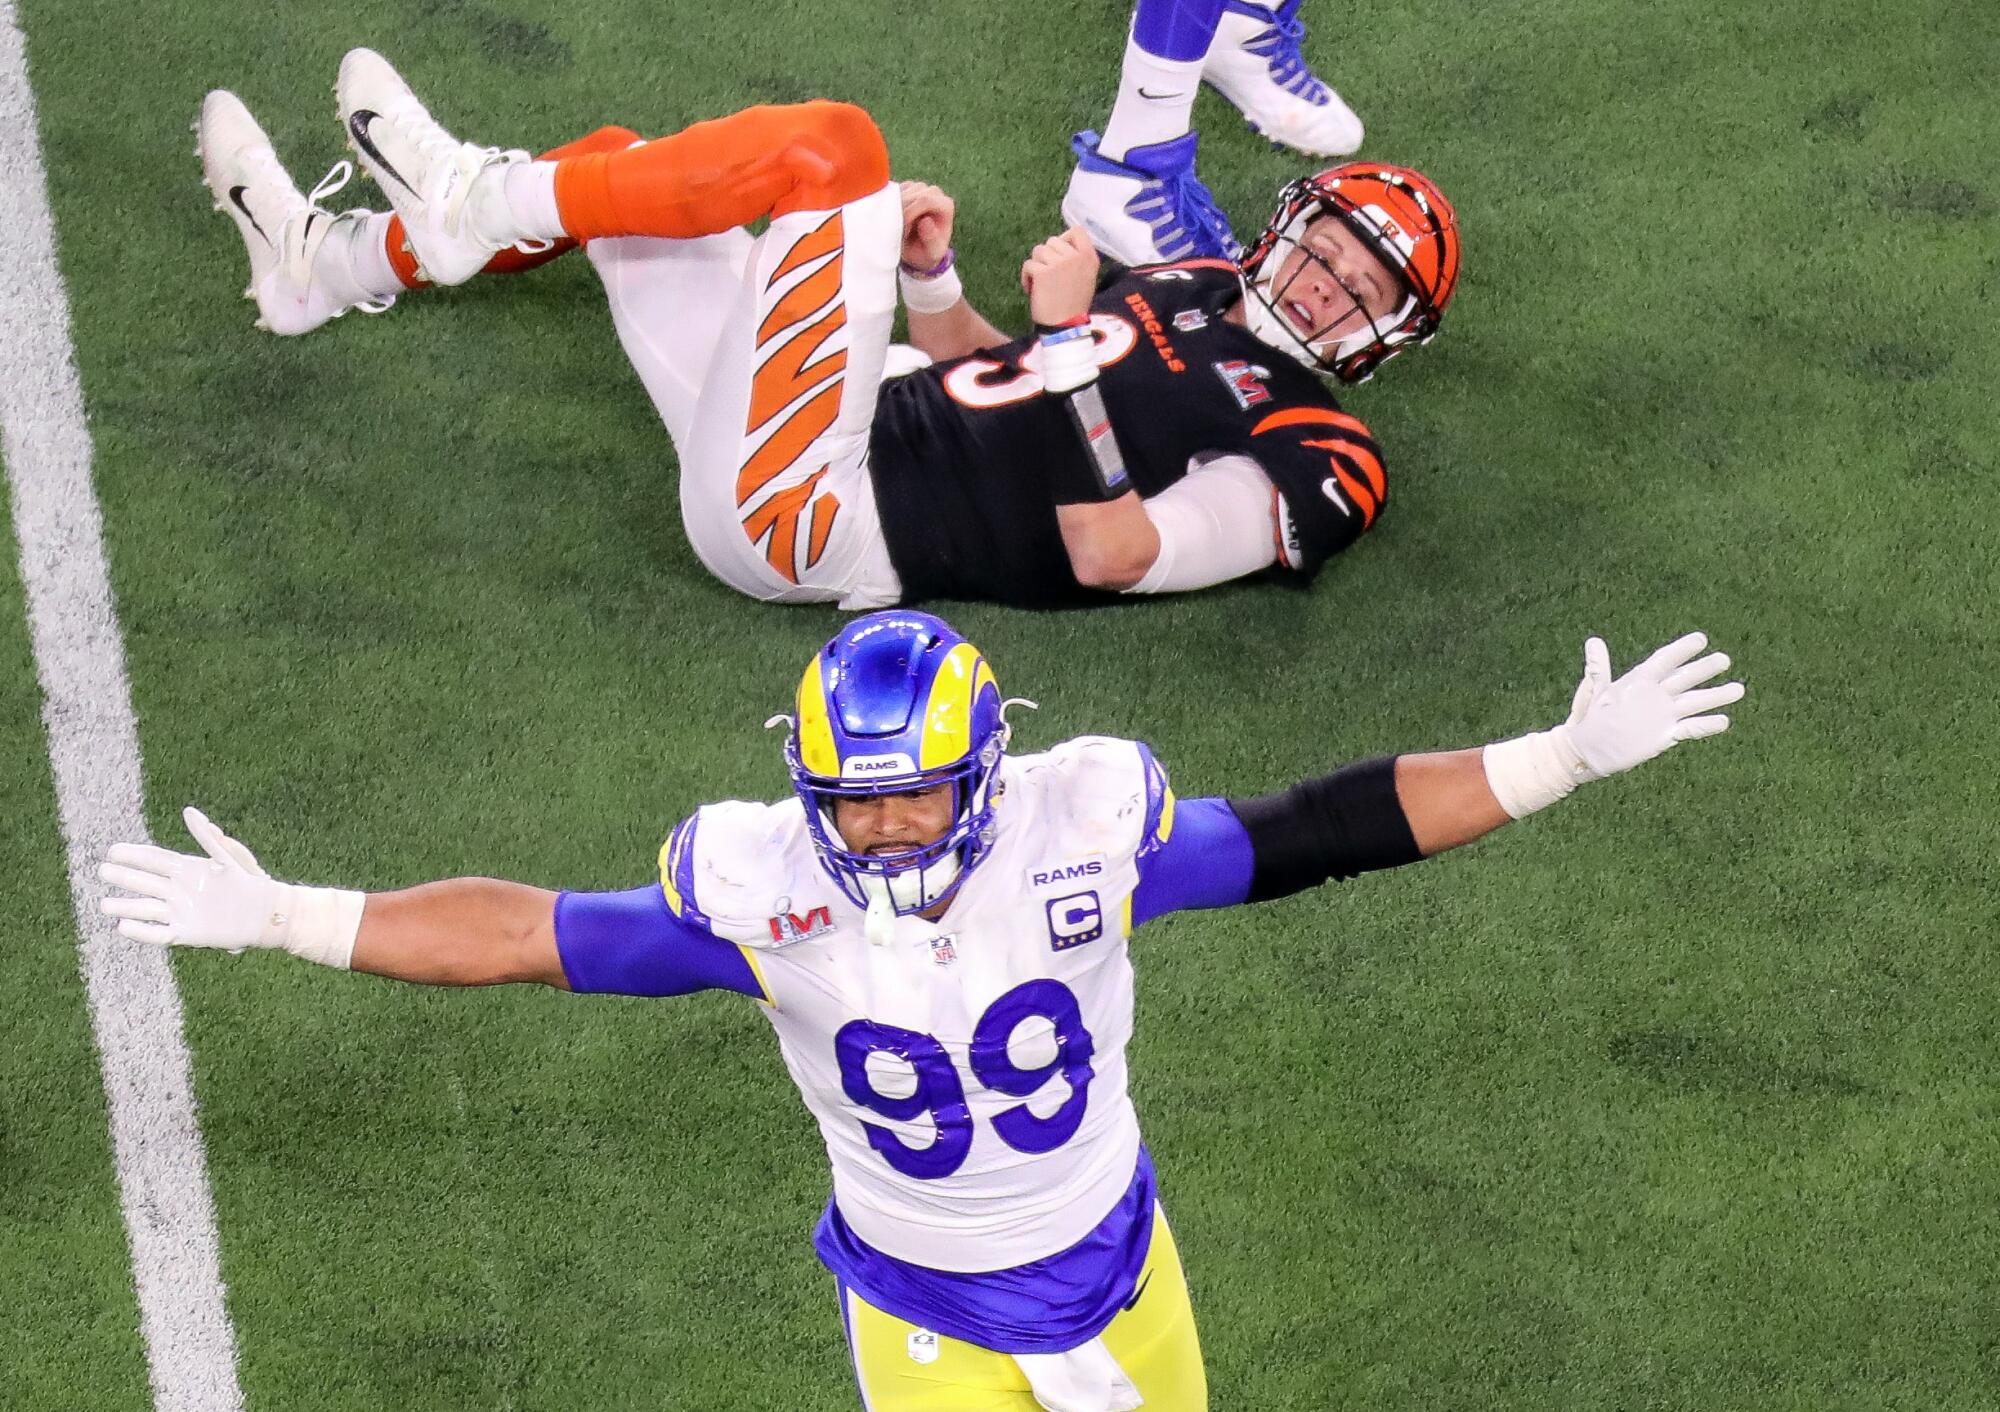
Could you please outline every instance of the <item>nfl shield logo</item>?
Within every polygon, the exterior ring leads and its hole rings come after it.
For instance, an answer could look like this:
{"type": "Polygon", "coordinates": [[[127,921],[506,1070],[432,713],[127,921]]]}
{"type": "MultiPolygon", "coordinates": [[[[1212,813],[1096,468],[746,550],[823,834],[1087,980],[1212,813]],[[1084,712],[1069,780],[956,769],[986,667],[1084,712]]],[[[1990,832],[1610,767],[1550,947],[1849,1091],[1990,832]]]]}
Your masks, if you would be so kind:
{"type": "Polygon", "coordinates": [[[907,1342],[908,1357],[914,1362],[920,1364],[928,1364],[936,1362],[940,1355],[938,1340],[939,1336],[933,1331],[918,1329],[910,1333],[907,1342]]]}
{"type": "Polygon", "coordinates": [[[955,942],[955,934],[933,936],[930,941],[931,954],[935,963],[940,966],[949,966],[956,961],[955,942]]]}

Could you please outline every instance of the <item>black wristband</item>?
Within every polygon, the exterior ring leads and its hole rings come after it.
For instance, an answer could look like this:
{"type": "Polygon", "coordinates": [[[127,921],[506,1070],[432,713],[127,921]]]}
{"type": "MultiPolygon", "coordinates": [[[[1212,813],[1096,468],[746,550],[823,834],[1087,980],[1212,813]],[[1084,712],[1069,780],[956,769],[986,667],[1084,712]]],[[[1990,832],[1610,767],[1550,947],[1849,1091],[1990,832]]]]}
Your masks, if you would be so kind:
{"type": "Polygon", "coordinates": [[[1081,444],[1082,455],[1056,457],[1051,472],[1053,497],[1056,505],[1103,503],[1116,500],[1134,488],[1095,380],[1067,394],[1049,394],[1061,402],[1081,444]]]}
{"type": "Polygon", "coordinates": [[[1347,766],[1327,776],[1305,781],[1284,792],[1229,803],[1250,836],[1253,855],[1253,876],[1247,901],[1256,902],[1286,896],[1331,880],[1415,862],[1422,858],[1396,790],[1394,756],[1382,756],[1347,766]]]}

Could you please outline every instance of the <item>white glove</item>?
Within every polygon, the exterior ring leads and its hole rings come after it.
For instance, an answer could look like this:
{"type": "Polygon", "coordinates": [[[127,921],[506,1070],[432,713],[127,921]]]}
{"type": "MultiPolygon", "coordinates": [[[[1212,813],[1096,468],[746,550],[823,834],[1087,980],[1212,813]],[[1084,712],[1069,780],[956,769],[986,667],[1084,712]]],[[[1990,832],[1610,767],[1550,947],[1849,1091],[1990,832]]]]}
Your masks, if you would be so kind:
{"type": "Polygon", "coordinates": [[[284,884],[269,877],[246,847],[228,836],[198,810],[190,806],[183,811],[184,822],[207,856],[184,854],[149,844],[114,844],[98,871],[101,881],[130,895],[108,894],[99,905],[104,914],[117,918],[120,935],[139,942],[219,949],[278,948],[322,964],[348,969],[365,902],[365,894],[284,884]]]}
{"type": "Polygon", "coordinates": [[[1679,742],[1716,734],[1728,728],[1729,719],[1718,710],[1741,699],[1746,691],[1739,681],[1703,687],[1732,664],[1726,653],[1716,652],[1695,660],[1709,640],[1696,631],[1662,647],[1623,676],[1612,681],[1608,646],[1595,636],[1585,643],[1585,671],[1566,723],[1547,731],[1487,746],[1483,756],[1489,786],[1509,816],[1519,818],[1564,798],[1576,785],[1627,770],[1666,751],[1679,742]]]}

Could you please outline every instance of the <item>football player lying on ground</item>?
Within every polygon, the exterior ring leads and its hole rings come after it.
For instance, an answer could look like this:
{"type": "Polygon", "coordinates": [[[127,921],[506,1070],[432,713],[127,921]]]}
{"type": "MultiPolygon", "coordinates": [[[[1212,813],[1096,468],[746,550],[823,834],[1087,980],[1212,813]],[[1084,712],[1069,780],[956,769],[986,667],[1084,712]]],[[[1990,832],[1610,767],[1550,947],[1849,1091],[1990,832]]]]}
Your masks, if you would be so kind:
{"type": "Polygon", "coordinates": [[[1352,154],[1362,143],[1363,125],[1337,92],[1313,74],[1302,56],[1301,0],[1138,0],[1122,64],[1119,89],[1102,136],[1092,130],[1075,133],[1071,148],[1078,161],[1061,206],[1066,222],[1085,227],[1098,250],[1131,266],[1201,256],[1231,258],[1240,253],[1227,222],[1196,174],[1197,137],[1192,130],[1192,107],[1201,82],[1210,83],[1243,113],[1253,130],[1308,156],[1352,154]]]}
{"type": "Polygon", "coordinates": [[[1387,491],[1380,453],[1362,423],[1340,411],[1319,375],[1358,382],[1398,349],[1431,336],[1455,283],[1459,248],[1451,209],[1424,177],[1390,168],[1340,168],[1289,186],[1277,219],[1245,260],[1134,271],[1095,296],[1099,261],[1081,230],[1042,243],[1022,269],[1039,334],[1010,341],[964,301],[949,246],[953,206],[935,187],[891,184],[881,134],[861,109],[832,102],[751,109],[650,142],[609,127],[538,160],[459,143],[437,125],[381,56],[357,49],[343,61],[338,92],[351,143],[399,214],[326,213],[296,190],[252,116],[227,92],[209,94],[199,125],[206,181],[245,239],[262,325],[280,333],[304,333],[350,307],[380,308],[406,287],[519,269],[587,242],[623,344],[679,451],[682,519],[697,556],[724,582],[758,599],[864,608],[942,596],[1040,604],[1199,588],[1273,567],[1305,579],[1376,521],[1387,491]],[[901,262],[912,340],[934,363],[884,384],[901,262]]]}
{"type": "Polygon", "coordinates": [[[1205,1408],[1205,1381],[1189,1298],[1127,1089],[1126,1048],[1134,1018],[1129,933],[1168,912],[1258,902],[1452,849],[1685,741],[1722,731],[1741,684],[1706,685],[1730,664],[1696,632],[1665,646],[1614,682],[1602,640],[1585,645],[1585,673],[1564,724],[1479,749],[1375,758],[1264,797],[1179,799],[1144,744],[1086,735],[1036,755],[1007,755],[1006,703],[984,658],[941,620],[905,608],[853,619],[806,668],[785,750],[795,794],[780,804],[712,803],[675,826],[660,852],[658,880],[626,892],[580,893],[472,877],[373,894],[282,884],[195,809],[184,816],[206,857],[121,843],[100,870],[120,932],[136,941],[213,948],[275,947],[326,965],[444,986],[536,981],[559,989],[661,997],[718,988],[759,1000],[832,1162],[833,1192],[814,1239],[833,1274],[865,1404],[875,1412],[931,1412],[950,1407],[1087,1412],[1205,1408]]]}

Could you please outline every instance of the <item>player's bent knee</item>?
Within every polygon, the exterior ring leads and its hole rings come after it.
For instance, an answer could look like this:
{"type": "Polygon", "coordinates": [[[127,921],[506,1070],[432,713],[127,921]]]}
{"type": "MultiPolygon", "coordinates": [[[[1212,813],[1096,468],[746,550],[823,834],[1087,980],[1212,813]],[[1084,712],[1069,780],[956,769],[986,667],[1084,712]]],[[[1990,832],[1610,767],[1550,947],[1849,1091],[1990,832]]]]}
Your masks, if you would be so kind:
{"type": "Polygon", "coordinates": [[[815,110],[815,127],[850,164],[877,167],[886,175],[888,160],[886,143],[876,122],[866,110],[855,104],[822,100],[808,105],[815,110]]]}
{"type": "Polygon", "coordinates": [[[794,193],[773,212],[806,209],[831,209],[874,193],[889,182],[889,162],[886,143],[873,117],[858,105],[822,100],[800,105],[798,129],[785,154],[797,177],[794,193]]]}

